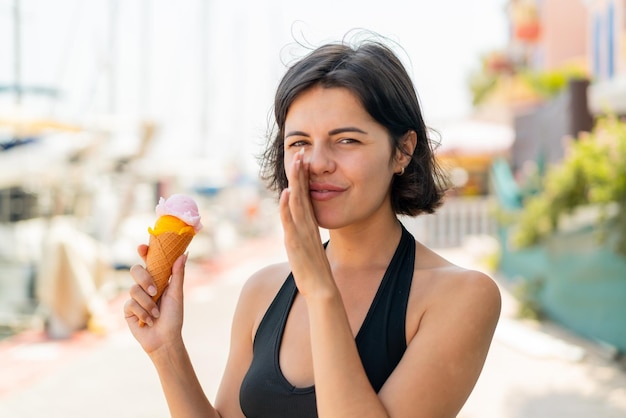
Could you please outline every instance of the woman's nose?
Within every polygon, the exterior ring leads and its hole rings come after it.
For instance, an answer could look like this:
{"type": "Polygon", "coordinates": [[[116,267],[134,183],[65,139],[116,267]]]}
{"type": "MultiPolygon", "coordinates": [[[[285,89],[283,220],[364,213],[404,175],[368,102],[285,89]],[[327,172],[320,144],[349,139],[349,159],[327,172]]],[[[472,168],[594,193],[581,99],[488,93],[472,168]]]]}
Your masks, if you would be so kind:
{"type": "Polygon", "coordinates": [[[310,172],[318,174],[335,171],[336,165],[335,159],[331,150],[324,144],[317,144],[310,148],[309,152],[305,153],[304,160],[309,162],[310,166],[310,172]]]}

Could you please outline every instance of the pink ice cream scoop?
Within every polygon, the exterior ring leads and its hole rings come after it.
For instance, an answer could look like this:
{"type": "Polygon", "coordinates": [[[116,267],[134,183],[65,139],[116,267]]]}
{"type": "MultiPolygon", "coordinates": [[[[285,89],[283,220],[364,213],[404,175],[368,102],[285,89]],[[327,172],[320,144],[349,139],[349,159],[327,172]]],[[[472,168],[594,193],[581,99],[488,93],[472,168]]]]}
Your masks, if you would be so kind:
{"type": "Polygon", "coordinates": [[[150,240],[146,257],[146,268],[153,278],[158,292],[152,298],[157,301],[168,284],[174,262],[184,253],[195,235],[202,227],[197,204],[191,197],[180,194],[175,194],[166,199],[161,197],[156,208],[157,219],[153,228],[148,228],[150,240]]]}
{"type": "Polygon", "coordinates": [[[161,197],[157,206],[156,207],[156,218],[167,215],[173,216],[181,220],[193,228],[196,233],[202,229],[201,216],[200,218],[198,207],[194,199],[189,196],[181,194],[173,194],[167,199],[161,197]]]}

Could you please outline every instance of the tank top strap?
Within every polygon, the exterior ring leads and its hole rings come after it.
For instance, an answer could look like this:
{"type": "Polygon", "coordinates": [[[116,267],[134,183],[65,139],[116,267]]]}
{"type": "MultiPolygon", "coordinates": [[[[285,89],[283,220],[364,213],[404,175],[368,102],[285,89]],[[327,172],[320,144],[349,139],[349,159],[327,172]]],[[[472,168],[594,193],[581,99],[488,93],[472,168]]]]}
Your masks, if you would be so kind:
{"type": "Polygon", "coordinates": [[[281,286],[281,287],[269,306],[262,319],[256,333],[253,344],[253,350],[261,349],[272,352],[278,349],[279,341],[282,334],[281,325],[285,324],[290,310],[297,292],[297,288],[292,273],[290,273],[281,286]],[[262,347],[257,347],[257,342],[263,343],[262,347]],[[273,342],[271,347],[266,343],[273,342]]]}
{"type": "Polygon", "coordinates": [[[415,239],[402,224],[402,234],[400,242],[391,260],[364,321],[355,339],[363,365],[374,389],[379,390],[400,361],[407,347],[406,334],[406,316],[415,262],[415,239]]]}
{"type": "MultiPolygon", "coordinates": [[[[297,416],[303,418],[312,418],[317,417],[315,387],[297,388],[290,385],[281,372],[278,357],[282,337],[287,319],[298,289],[290,272],[265,314],[254,337],[252,362],[240,389],[240,403],[243,413],[251,417],[266,417],[297,416]]],[[[415,255],[415,240],[402,224],[402,237],[390,262],[355,340],[364,368],[373,388],[378,391],[398,364],[406,348],[406,314],[414,267],[415,255]]]]}

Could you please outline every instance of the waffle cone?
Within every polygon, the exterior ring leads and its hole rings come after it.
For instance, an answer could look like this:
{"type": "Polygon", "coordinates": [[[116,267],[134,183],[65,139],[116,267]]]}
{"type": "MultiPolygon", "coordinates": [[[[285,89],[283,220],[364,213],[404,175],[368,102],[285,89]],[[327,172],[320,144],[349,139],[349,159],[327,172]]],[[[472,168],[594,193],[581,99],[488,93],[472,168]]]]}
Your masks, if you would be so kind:
{"type": "Polygon", "coordinates": [[[172,267],[177,258],[184,253],[186,249],[193,237],[195,233],[184,233],[180,235],[174,232],[165,232],[157,235],[150,235],[149,247],[146,259],[146,269],[152,276],[155,282],[157,289],[157,293],[152,297],[156,301],[159,299],[167,285],[172,272],[172,267]]]}

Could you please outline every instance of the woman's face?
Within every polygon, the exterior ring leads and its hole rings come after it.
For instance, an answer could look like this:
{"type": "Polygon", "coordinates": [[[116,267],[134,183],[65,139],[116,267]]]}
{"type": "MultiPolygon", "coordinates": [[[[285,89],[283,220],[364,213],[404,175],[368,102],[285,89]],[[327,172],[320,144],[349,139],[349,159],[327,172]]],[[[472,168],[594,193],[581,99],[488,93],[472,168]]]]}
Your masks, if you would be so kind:
{"type": "Polygon", "coordinates": [[[310,161],[309,185],[311,201],[319,226],[328,229],[335,229],[370,220],[376,217],[393,215],[389,195],[393,174],[401,171],[400,161],[391,158],[392,152],[388,131],[369,115],[355,96],[346,88],[326,88],[315,86],[299,95],[290,106],[286,117],[284,142],[285,148],[284,161],[286,167],[290,167],[295,154],[304,149],[304,161],[310,161]]]}

